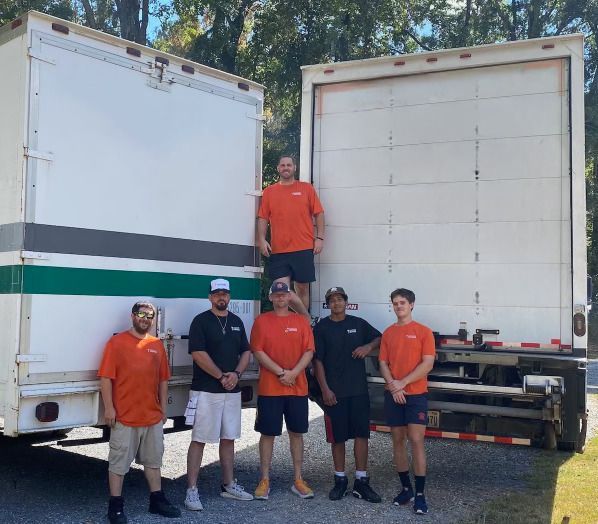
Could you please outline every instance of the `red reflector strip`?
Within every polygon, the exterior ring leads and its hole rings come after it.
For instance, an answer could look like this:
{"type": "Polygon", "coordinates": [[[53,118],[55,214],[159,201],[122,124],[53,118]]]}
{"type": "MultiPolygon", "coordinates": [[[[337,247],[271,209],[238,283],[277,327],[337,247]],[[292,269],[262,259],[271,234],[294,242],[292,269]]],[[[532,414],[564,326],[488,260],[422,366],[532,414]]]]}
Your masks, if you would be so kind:
{"type": "Polygon", "coordinates": [[[555,47],[554,44],[544,44],[543,46],[542,44],[542,49],[553,49],[555,47]]]}
{"type": "Polygon", "coordinates": [[[15,19],[11,24],[11,29],[13,29],[13,30],[22,25],[22,20],[20,19],[15,19]]]}
{"type": "Polygon", "coordinates": [[[471,57],[471,53],[464,53],[460,55],[461,60],[462,59],[466,58],[470,58],[471,57]]]}
{"type": "Polygon", "coordinates": [[[503,342],[493,341],[485,341],[485,344],[489,346],[498,347],[503,346],[503,342]]]}
{"type": "Polygon", "coordinates": [[[334,73],[334,69],[325,69],[324,72],[324,74],[330,74],[334,73]]]}
{"type": "Polygon", "coordinates": [[[129,47],[127,47],[126,50],[127,54],[134,55],[132,56],[140,57],[141,55],[141,51],[135,48],[129,47]]]}
{"type": "Polygon", "coordinates": [[[58,32],[60,32],[67,35],[69,34],[69,29],[67,26],[60,24],[56,23],[52,23],[52,29],[58,32]]]}
{"type": "Polygon", "coordinates": [[[186,65],[182,65],[181,67],[182,71],[190,74],[194,74],[195,72],[195,71],[194,67],[186,65]]]}
{"type": "Polygon", "coordinates": [[[430,63],[431,62],[437,62],[438,59],[435,57],[430,57],[432,58],[427,58],[426,61],[430,63]]]}
{"type": "Polygon", "coordinates": [[[572,349],[572,346],[570,345],[561,344],[560,347],[560,349],[568,349],[568,350],[572,349]]]}
{"type": "Polygon", "coordinates": [[[398,61],[394,63],[394,66],[401,66],[405,65],[405,61],[398,61]]]}
{"type": "Polygon", "coordinates": [[[524,348],[539,348],[542,346],[538,343],[521,343],[521,347],[524,348]]]}
{"type": "Polygon", "coordinates": [[[551,344],[559,344],[560,346],[560,339],[551,339],[551,344]]]}
{"type": "MultiPolygon", "coordinates": [[[[531,446],[531,440],[523,438],[486,435],[443,431],[432,429],[426,429],[425,437],[440,438],[445,438],[461,440],[487,442],[506,444],[531,446]]],[[[382,425],[370,425],[370,429],[373,431],[384,432],[390,432],[390,427],[382,425]]]]}

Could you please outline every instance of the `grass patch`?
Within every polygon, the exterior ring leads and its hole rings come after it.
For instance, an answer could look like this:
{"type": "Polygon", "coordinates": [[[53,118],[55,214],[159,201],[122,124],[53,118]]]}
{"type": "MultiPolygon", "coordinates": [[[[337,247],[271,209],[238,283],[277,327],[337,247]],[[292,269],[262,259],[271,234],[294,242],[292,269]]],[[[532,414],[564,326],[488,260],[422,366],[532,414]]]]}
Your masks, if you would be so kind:
{"type": "Polygon", "coordinates": [[[598,436],[588,443],[584,454],[577,454],[557,452],[542,452],[537,458],[527,480],[528,488],[518,492],[507,493],[499,499],[491,501],[479,514],[463,523],[468,524],[598,524],[598,483],[595,478],[598,467],[598,436]]]}

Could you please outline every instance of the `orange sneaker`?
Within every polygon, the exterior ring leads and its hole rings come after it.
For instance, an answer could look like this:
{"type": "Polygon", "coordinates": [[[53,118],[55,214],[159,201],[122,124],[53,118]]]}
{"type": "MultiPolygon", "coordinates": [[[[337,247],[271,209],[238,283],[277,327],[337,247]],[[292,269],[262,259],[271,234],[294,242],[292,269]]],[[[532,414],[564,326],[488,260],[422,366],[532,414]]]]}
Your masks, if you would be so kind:
{"type": "Polygon", "coordinates": [[[307,484],[303,479],[295,480],[293,485],[290,490],[301,498],[305,499],[314,498],[314,492],[307,484]]]}
{"type": "Polygon", "coordinates": [[[269,479],[261,479],[258,485],[255,490],[254,494],[254,498],[260,500],[268,500],[270,488],[269,483],[269,479]]]}

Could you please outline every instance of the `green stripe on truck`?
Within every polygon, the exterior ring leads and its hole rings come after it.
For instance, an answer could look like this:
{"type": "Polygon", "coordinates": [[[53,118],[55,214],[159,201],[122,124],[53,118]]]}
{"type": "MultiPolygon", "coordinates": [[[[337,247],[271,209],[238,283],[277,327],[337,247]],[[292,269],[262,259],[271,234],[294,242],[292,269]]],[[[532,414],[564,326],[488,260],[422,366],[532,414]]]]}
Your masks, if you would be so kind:
{"type": "MultiPolygon", "coordinates": [[[[10,266],[0,266],[0,293],[5,294],[9,293],[67,295],[120,296],[144,296],[160,298],[206,298],[209,290],[209,283],[216,276],[153,272],[57,267],[45,266],[14,265],[10,266]]],[[[222,275],[231,282],[231,298],[242,300],[260,300],[260,280],[255,278],[228,277],[222,275]]]]}

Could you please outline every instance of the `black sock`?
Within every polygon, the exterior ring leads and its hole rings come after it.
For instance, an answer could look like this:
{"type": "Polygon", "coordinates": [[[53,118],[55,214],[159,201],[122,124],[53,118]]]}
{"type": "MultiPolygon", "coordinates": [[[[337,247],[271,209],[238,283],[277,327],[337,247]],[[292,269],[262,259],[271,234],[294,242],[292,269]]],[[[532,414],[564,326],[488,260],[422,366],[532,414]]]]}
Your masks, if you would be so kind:
{"type": "Polygon", "coordinates": [[[415,488],[416,494],[423,494],[424,492],[426,476],[419,476],[415,475],[415,488]]]}
{"type": "Polygon", "coordinates": [[[402,472],[398,472],[403,489],[411,489],[412,487],[410,480],[409,473],[409,471],[406,471],[402,472]]]}

